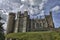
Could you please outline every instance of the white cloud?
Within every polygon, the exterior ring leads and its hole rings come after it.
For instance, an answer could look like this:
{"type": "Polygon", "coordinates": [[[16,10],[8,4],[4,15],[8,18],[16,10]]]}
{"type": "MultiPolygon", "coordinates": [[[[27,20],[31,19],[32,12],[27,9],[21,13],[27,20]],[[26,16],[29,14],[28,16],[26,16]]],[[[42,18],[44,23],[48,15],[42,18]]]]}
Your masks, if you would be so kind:
{"type": "MultiPolygon", "coordinates": [[[[20,0],[0,0],[0,7],[1,5],[0,9],[1,8],[6,12],[2,14],[4,14],[8,15],[8,12],[13,11],[11,12],[16,12],[22,10],[20,11],[28,10],[30,14],[31,17],[31,13],[33,15],[37,14],[39,15],[37,16],[44,15],[44,10],[42,9],[46,7],[46,10],[47,9],[51,7],[52,4],[50,2],[51,5],[50,4],[48,8],[47,6],[49,5],[45,6],[46,2],[48,5],[47,1],[49,0],[21,0],[21,3],[20,0]],[[33,5],[34,7],[35,8],[32,7],[33,5]],[[29,6],[28,7],[28,5],[29,5],[29,6]],[[38,8],[38,6],[39,6],[39,7],[38,8]],[[38,14],[38,13],[39,13],[40,14],[38,14]]],[[[60,6],[56,6],[50,10],[55,11],[56,11],[60,12],[60,11],[57,10],[60,10],[60,6]]],[[[56,3],[52,3],[54,4],[56,3]]],[[[60,3],[60,2],[59,1],[59,3],[60,3]]]]}
{"type": "Polygon", "coordinates": [[[24,1],[26,0],[22,0],[20,1],[24,1]]]}
{"type": "Polygon", "coordinates": [[[0,4],[1,4],[5,1],[7,0],[0,0],[0,4]]]}
{"type": "Polygon", "coordinates": [[[19,7],[21,8],[25,5],[24,4],[19,7]]]}
{"type": "Polygon", "coordinates": [[[33,5],[34,5],[34,0],[29,0],[30,4],[33,5]]]}
{"type": "Polygon", "coordinates": [[[49,1],[47,0],[41,0],[46,3],[49,1]]]}
{"type": "Polygon", "coordinates": [[[43,1],[39,6],[39,9],[42,10],[44,6],[44,5],[43,1]]]}
{"type": "Polygon", "coordinates": [[[44,16],[44,10],[42,10],[38,16],[44,16]]]}
{"type": "Polygon", "coordinates": [[[60,6],[56,6],[50,10],[54,11],[59,11],[60,10],[60,6]]]}
{"type": "MultiPolygon", "coordinates": [[[[42,10],[44,6],[44,4],[48,0],[44,1],[44,0],[21,0],[21,3],[18,3],[18,2],[12,2],[15,1],[15,0],[12,1],[12,0],[11,1],[10,0],[5,0],[3,4],[6,6],[6,8],[5,7],[3,7],[5,10],[9,12],[9,11],[15,11],[15,12],[20,10],[26,10],[26,9],[29,10],[30,12],[34,15],[34,14],[38,14],[40,10],[42,10]],[[33,6],[36,6],[35,8],[31,7],[33,5],[33,6]],[[21,5],[22,2],[25,2],[21,5]],[[30,5],[30,7],[27,6],[30,5]],[[31,8],[31,11],[30,11],[30,8],[31,8]],[[38,6],[40,7],[38,8],[38,6]],[[39,9],[41,9],[39,10],[39,9]],[[37,8],[36,8],[37,7],[37,8]]],[[[17,0],[18,1],[18,0],[17,0]]]]}
{"type": "Polygon", "coordinates": [[[43,0],[29,0],[31,5],[39,5],[42,1],[43,0]]]}
{"type": "Polygon", "coordinates": [[[44,14],[44,10],[41,11],[41,16],[45,15],[44,14]]]}
{"type": "Polygon", "coordinates": [[[39,4],[39,9],[42,10],[47,2],[49,0],[42,0],[41,4],[39,4]]]}

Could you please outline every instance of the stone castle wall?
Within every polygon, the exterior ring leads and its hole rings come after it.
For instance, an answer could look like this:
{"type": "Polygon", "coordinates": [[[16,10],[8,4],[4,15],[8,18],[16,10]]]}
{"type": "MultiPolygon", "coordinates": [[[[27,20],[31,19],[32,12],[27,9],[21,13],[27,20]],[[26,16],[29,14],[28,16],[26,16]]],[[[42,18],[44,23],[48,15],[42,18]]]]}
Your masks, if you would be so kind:
{"type": "Polygon", "coordinates": [[[17,17],[16,21],[15,19],[15,14],[11,13],[10,12],[9,17],[7,29],[10,29],[8,30],[10,31],[7,30],[7,31],[9,34],[11,30],[12,31],[14,27],[14,31],[15,33],[20,32],[27,32],[34,31],[38,30],[36,31],[41,30],[45,28],[54,28],[54,27],[53,23],[54,25],[52,17],[52,13],[50,11],[50,15],[45,15],[45,18],[43,19],[30,19],[30,16],[29,16],[27,11],[24,11],[24,14],[20,14],[22,13],[20,12],[17,13],[17,17]],[[15,21],[14,23],[14,19],[15,21]],[[11,24],[10,25],[10,23],[11,23],[11,24]],[[14,26],[14,24],[15,24],[15,25],[14,26]]]}

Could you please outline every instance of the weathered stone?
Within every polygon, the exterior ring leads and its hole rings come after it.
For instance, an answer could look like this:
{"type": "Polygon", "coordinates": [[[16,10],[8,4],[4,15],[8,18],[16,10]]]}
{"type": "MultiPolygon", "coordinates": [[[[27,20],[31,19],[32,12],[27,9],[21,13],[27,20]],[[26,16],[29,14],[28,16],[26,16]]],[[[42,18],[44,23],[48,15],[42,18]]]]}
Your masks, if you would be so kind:
{"type": "Polygon", "coordinates": [[[13,33],[15,24],[15,13],[11,13],[13,12],[9,13],[9,17],[7,27],[7,34],[12,33],[13,33]]]}

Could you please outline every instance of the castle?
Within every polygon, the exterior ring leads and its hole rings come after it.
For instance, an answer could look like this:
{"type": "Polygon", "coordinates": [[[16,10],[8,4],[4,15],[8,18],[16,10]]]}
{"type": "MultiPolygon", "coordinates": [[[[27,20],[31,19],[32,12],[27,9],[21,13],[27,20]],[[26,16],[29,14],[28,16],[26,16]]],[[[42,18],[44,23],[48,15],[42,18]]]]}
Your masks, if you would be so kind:
{"type": "Polygon", "coordinates": [[[35,19],[30,19],[30,15],[28,15],[28,11],[24,11],[24,14],[21,13],[21,11],[17,13],[17,15],[15,13],[11,12],[9,13],[9,17],[7,27],[7,34],[11,33],[24,32],[39,31],[50,30],[51,30],[55,27],[54,26],[52,15],[52,13],[51,11],[49,15],[45,15],[45,18],[41,19],[43,18],[37,19],[39,18],[35,19]],[[17,16],[17,18],[15,17],[17,16]]]}

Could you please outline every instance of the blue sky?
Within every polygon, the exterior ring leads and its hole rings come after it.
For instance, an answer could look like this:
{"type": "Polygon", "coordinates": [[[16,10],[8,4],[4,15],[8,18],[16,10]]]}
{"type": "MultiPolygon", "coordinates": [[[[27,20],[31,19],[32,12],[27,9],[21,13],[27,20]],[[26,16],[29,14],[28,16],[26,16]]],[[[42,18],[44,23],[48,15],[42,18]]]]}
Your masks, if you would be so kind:
{"type": "MultiPolygon", "coordinates": [[[[18,12],[18,11],[22,11],[23,12],[24,10],[27,10],[29,12],[29,14],[33,18],[33,17],[37,17],[37,16],[40,17],[40,16],[43,16],[44,14],[48,14],[49,12],[52,11],[52,14],[53,14],[54,25],[55,25],[55,27],[59,27],[60,26],[60,0],[0,0],[0,14],[2,17],[3,18],[3,22],[5,20],[5,23],[7,23],[7,20],[6,20],[8,16],[8,13],[12,11],[12,12],[18,12]],[[1,12],[3,12],[1,13],[1,12]],[[2,15],[3,15],[3,16],[2,15]]],[[[6,26],[6,24],[5,25],[6,26]]]]}

